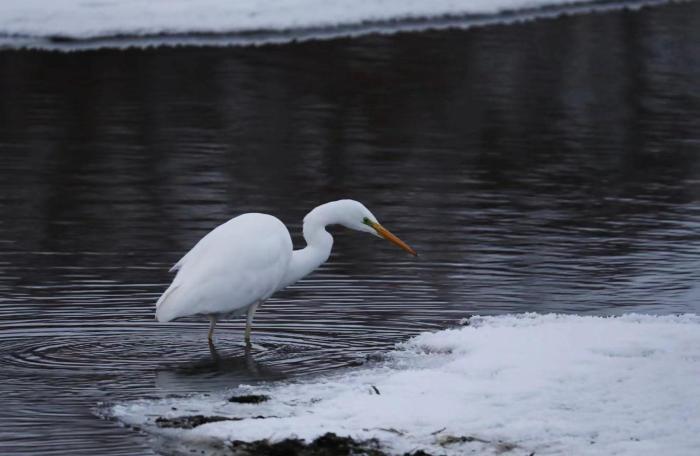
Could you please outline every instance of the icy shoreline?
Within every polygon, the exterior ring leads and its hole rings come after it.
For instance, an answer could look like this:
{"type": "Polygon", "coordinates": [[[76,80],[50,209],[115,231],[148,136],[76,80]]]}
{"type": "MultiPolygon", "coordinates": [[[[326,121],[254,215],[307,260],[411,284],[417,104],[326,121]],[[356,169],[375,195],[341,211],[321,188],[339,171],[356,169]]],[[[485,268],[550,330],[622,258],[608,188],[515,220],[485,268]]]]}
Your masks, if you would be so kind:
{"type": "Polygon", "coordinates": [[[363,35],[373,33],[390,33],[431,29],[462,28],[499,23],[507,23],[566,14],[580,14],[667,3],[667,0],[441,0],[428,2],[391,0],[382,2],[367,0],[356,1],[282,0],[271,2],[227,2],[216,0],[193,2],[174,0],[84,2],[80,0],[63,0],[47,3],[41,0],[27,0],[20,2],[0,2],[0,48],[18,48],[70,50],[164,46],[211,46],[254,45],[363,35]]]}
{"type": "Polygon", "coordinates": [[[474,317],[466,326],[418,336],[396,347],[385,362],[308,381],[243,387],[216,395],[115,404],[108,413],[128,425],[135,426],[184,445],[207,442],[228,448],[235,441],[302,439],[309,442],[329,432],[361,441],[376,441],[391,455],[423,450],[432,454],[461,454],[473,450],[486,454],[502,452],[506,448],[513,454],[643,455],[648,454],[695,455],[700,447],[700,321],[697,315],[596,317],[527,314],[492,317],[474,317]],[[162,420],[197,414],[225,418],[184,429],[156,425],[156,416],[162,420]],[[262,394],[270,398],[259,403],[228,402],[231,394],[262,394]]]}

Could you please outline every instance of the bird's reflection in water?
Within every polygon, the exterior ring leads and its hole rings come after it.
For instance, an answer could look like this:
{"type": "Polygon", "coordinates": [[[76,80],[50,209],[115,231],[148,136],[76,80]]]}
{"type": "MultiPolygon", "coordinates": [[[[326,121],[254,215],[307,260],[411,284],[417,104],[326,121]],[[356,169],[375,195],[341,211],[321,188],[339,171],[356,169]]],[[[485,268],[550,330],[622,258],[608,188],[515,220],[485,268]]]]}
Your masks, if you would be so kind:
{"type": "Polygon", "coordinates": [[[280,380],[287,377],[283,371],[269,367],[258,361],[254,358],[259,351],[249,346],[245,347],[242,354],[233,355],[220,353],[214,345],[209,343],[210,356],[185,363],[163,367],[156,370],[155,379],[156,387],[166,394],[174,394],[212,392],[236,387],[242,384],[252,384],[261,381],[280,380]]]}

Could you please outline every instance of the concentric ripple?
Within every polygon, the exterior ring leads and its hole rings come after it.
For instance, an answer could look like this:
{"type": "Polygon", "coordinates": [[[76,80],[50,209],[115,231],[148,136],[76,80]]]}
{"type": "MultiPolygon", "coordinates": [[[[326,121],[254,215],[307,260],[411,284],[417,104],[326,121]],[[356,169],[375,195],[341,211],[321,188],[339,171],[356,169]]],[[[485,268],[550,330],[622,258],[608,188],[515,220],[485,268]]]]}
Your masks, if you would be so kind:
{"type": "MultiPolygon", "coordinates": [[[[8,423],[0,431],[0,446],[5,454],[22,454],[34,451],[59,454],[64,444],[79,452],[107,451],[91,434],[101,435],[109,423],[97,421],[90,410],[99,403],[133,398],[219,391],[245,383],[286,379],[362,362],[368,355],[391,346],[407,334],[414,334],[427,326],[417,323],[425,310],[416,305],[416,311],[367,327],[367,314],[358,311],[368,300],[363,294],[376,290],[370,279],[356,281],[359,291],[350,294],[347,279],[324,274],[289,291],[286,297],[270,300],[258,313],[253,332],[254,346],[248,350],[242,343],[243,319],[217,324],[216,346],[210,347],[206,341],[207,321],[195,320],[159,325],[153,318],[153,303],[164,284],[130,284],[95,279],[97,275],[110,276],[109,269],[87,274],[82,266],[62,270],[55,283],[27,287],[18,285],[0,307],[0,321],[5,322],[0,333],[0,390],[4,406],[1,418],[8,423]],[[52,432],[47,436],[40,430],[51,427],[52,432]],[[75,426],[80,426],[80,437],[76,437],[75,426]]],[[[108,453],[119,454],[123,449],[119,437],[123,431],[113,429],[108,433],[108,453]]],[[[380,298],[372,304],[372,312],[394,312],[396,305],[393,299],[380,298]]],[[[423,299],[420,283],[413,283],[416,292],[403,303],[423,299]]],[[[5,267],[26,275],[28,269],[15,262],[5,267]]],[[[166,264],[153,265],[149,273],[161,274],[168,268],[166,264]]],[[[143,441],[143,452],[151,452],[143,441]]],[[[435,308],[436,316],[445,312],[435,308]]]]}
{"type": "MultiPolygon", "coordinates": [[[[72,306],[58,306],[47,313],[37,314],[35,319],[16,319],[1,332],[0,367],[16,375],[33,375],[39,370],[45,375],[66,376],[124,374],[203,357],[213,357],[205,338],[208,325],[202,318],[161,325],[154,321],[152,315],[154,295],[142,296],[130,294],[120,286],[91,295],[97,300],[106,295],[120,300],[119,313],[124,313],[124,306],[132,311],[127,319],[111,312],[115,307],[103,306],[88,312],[72,306]]],[[[347,362],[370,351],[389,347],[396,339],[426,328],[412,321],[428,309],[420,307],[400,318],[372,324],[371,331],[366,330],[368,316],[361,312],[349,317],[348,312],[351,308],[344,296],[348,287],[341,280],[324,280],[334,283],[335,290],[317,283],[325,281],[316,279],[296,288],[297,292],[311,297],[307,301],[271,300],[260,310],[254,326],[255,356],[261,361],[272,364],[285,363],[306,366],[313,371],[322,365],[347,362]],[[320,318],[314,309],[314,305],[323,306],[323,314],[320,318]]],[[[216,334],[217,356],[237,356],[243,352],[242,337],[243,319],[218,324],[216,334]]],[[[61,300],[73,301],[84,296],[85,291],[79,287],[73,288],[73,297],[56,289],[44,288],[42,292],[60,295],[61,300]]],[[[394,303],[374,300],[369,310],[373,313],[396,311],[394,303]]],[[[364,303],[361,285],[355,295],[355,307],[364,303]]],[[[9,319],[15,306],[9,305],[0,308],[0,312],[9,319]]],[[[444,314],[446,309],[435,306],[435,315],[444,314]]],[[[405,306],[410,305],[408,298],[401,303],[405,306]]]]}

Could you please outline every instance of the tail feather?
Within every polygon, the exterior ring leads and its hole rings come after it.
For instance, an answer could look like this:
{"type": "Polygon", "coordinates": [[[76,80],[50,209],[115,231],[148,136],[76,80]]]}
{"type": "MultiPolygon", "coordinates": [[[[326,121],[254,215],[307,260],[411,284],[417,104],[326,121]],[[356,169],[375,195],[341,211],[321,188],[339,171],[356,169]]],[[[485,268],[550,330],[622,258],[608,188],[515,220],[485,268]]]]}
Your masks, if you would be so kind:
{"type": "Polygon", "coordinates": [[[159,322],[168,322],[178,317],[177,313],[176,298],[177,293],[174,293],[179,289],[179,284],[172,284],[159,298],[156,304],[156,320],[159,322]]]}

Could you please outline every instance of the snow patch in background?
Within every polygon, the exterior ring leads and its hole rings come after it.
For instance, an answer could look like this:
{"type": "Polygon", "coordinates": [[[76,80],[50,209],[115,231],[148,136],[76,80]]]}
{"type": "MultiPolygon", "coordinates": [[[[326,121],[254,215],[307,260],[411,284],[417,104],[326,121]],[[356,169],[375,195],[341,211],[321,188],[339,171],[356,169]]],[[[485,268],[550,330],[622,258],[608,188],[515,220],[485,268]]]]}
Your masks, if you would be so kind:
{"type": "Polygon", "coordinates": [[[252,31],[334,26],[339,24],[372,21],[400,20],[407,18],[471,14],[492,14],[500,11],[578,2],[569,0],[390,0],[386,1],[368,0],[247,0],[237,1],[215,0],[51,0],[6,0],[0,3],[0,31],[5,34],[47,36],[58,35],[78,38],[125,34],[132,35],[171,33],[252,31]]]}
{"type": "Polygon", "coordinates": [[[554,12],[571,11],[575,5],[589,5],[586,10],[622,7],[661,2],[657,0],[592,1],[588,0],[367,0],[268,0],[264,1],[190,0],[5,0],[0,3],[0,47],[81,48],[189,44],[197,45],[254,44],[318,37],[343,36],[390,30],[418,29],[432,27],[459,26],[453,18],[491,16],[506,12],[530,11],[530,16],[554,12]],[[410,21],[431,19],[444,18],[442,23],[411,24],[410,21]],[[294,30],[307,32],[295,35],[294,30]],[[239,35],[225,37],[215,35],[239,35]]]}
{"type": "Polygon", "coordinates": [[[308,381],[244,387],[217,395],[123,403],[111,407],[110,414],[123,422],[184,443],[270,439],[274,441],[294,436],[308,440],[329,432],[362,440],[376,437],[386,449],[398,453],[423,449],[431,453],[457,455],[473,450],[494,454],[508,449],[508,454],[567,455],[700,455],[700,319],[697,315],[596,317],[527,314],[523,315],[472,318],[467,326],[418,336],[398,346],[383,363],[308,381]],[[157,428],[154,419],[196,414],[213,415],[245,419],[204,424],[189,430],[157,428]],[[260,404],[235,404],[225,400],[235,393],[267,394],[271,399],[260,404]]]}

